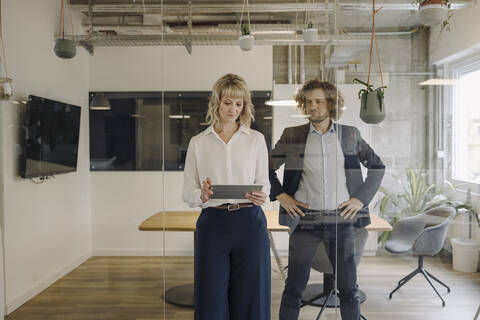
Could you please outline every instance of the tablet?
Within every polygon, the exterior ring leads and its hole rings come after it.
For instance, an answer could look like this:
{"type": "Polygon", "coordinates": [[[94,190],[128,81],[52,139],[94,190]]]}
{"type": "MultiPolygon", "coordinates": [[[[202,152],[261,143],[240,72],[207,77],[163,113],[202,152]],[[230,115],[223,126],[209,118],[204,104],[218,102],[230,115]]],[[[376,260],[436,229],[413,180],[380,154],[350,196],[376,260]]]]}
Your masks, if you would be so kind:
{"type": "Polygon", "coordinates": [[[216,185],[212,185],[212,189],[213,193],[210,198],[213,199],[245,199],[245,194],[252,192],[261,192],[263,185],[222,185],[218,184],[216,185]]]}

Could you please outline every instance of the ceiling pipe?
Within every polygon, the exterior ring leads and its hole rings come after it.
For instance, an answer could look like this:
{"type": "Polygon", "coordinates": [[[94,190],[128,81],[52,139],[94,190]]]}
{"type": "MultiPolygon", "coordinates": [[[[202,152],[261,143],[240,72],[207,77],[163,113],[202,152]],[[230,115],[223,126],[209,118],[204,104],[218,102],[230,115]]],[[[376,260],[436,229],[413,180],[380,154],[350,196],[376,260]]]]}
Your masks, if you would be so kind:
{"type": "Polygon", "coordinates": [[[305,61],[304,44],[300,45],[300,68],[301,82],[302,84],[305,83],[305,61]]]}
{"type": "MultiPolygon", "coordinates": [[[[144,18],[144,14],[140,13],[136,15],[118,13],[118,15],[112,16],[94,16],[93,20],[96,25],[105,24],[117,24],[121,25],[128,24],[143,24],[144,18]]],[[[206,22],[229,23],[234,23],[238,24],[238,18],[234,15],[198,15],[192,14],[192,20],[199,23],[206,22]]],[[[282,24],[289,24],[288,18],[282,17],[275,18],[270,14],[259,14],[254,16],[256,24],[265,23],[265,22],[282,24]]],[[[188,16],[184,14],[182,15],[171,15],[162,17],[164,22],[177,23],[188,23],[188,16]]],[[[161,14],[155,14],[146,14],[149,15],[156,15],[161,16],[161,14]]],[[[83,23],[86,23],[85,19],[83,23]]]]}
{"type": "Polygon", "coordinates": [[[89,0],[88,5],[88,11],[89,29],[89,34],[92,35],[94,30],[93,29],[93,0],[89,0]]]}
{"type": "MultiPolygon", "coordinates": [[[[163,8],[164,15],[184,15],[188,10],[188,5],[174,4],[164,4],[162,9],[162,4],[146,3],[145,7],[141,4],[120,2],[109,4],[96,4],[92,11],[97,13],[104,12],[118,12],[141,13],[145,12],[150,13],[161,13],[163,8]]],[[[260,3],[250,4],[249,9],[250,13],[265,12],[308,12],[335,11],[335,3],[285,3],[271,2],[269,3],[260,3]]],[[[196,3],[198,4],[192,4],[192,12],[195,14],[242,13],[242,3],[208,4],[196,3]]],[[[383,7],[382,11],[389,10],[400,10],[409,11],[413,9],[418,9],[418,4],[409,0],[395,3],[389,2],[376,3],[376,7],[383,7]]],[[[372,3],[368,2],[339,2],[337,10],[368,11],[372,11],[372,3]]],[[[453,2],[450,9],[461,9],[473,5],[474,1],[464,1],[453,2]]],[[[84,11],[88,11],[88,5],[83,1],[71,1],[72,7],[84,11]]]]}
{"type": "Polygon", "coordinates": [[[292,84],[292,51],[292,47],[290,43],[288,46],[288,83],[291,84],[292,84]]]}

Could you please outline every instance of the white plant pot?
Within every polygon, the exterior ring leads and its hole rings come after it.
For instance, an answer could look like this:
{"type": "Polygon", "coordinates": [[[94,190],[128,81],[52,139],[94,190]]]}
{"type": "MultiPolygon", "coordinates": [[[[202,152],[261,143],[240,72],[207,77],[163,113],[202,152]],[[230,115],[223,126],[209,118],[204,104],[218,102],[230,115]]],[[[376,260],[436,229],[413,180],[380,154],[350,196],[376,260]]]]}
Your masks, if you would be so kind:
{"type": "Polygon", "coordinates": [[[314,28],[311,28],[303,30],[303,36],[304,42],[308,44],[312,44],[316,42],[317,41],[318,33],[318,29],[314,28]]]}
{"type": "Polygon", "coordinates": [[[448,4],[426,4],[428,5],[423,5],[419,7],[419,11],[422,23],[427,26],[434,26],[439,24],[446,20],[448,15],[448,4]]]}
{"type": "Polygon", "coordinates": [[[239,43],[241,50],[246,51],[248,51],[252,49],[254,45],[255,41],[254,36],[252,35],[243,35],[239,37],[239,43]]]}
{"type": "Polygon", "coordinates": [[[462,272],[467,272],[469,273],[477,271],[479,258],[480,248],[480,241],[470,239],[454,238],[451,239],[452,249],[453,262],[452,262],[454,270],[462,272]]]}

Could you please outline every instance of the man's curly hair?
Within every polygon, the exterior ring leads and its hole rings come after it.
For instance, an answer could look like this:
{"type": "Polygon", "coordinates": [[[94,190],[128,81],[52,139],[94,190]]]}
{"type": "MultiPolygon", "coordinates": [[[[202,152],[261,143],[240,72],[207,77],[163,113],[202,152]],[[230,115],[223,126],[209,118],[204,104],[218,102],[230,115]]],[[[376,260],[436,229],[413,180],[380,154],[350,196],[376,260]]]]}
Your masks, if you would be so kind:
{"type": "Polygon", "coordinates": [[[344,100],[343,96],[340,91],[337,90],[337,87],[329,82],[324,82],[317,79],[313,79],[306,82],[302,88],[298,91],[294,98],[297,103],[297,108],[305,114],[306,112],[306,93],[311,91],[315,89],[322,89],[324,93],[327,100],[327,106],[330,114],[330,118],[334,120],[341,117],[343,110],[344,104],[344,100]]]}

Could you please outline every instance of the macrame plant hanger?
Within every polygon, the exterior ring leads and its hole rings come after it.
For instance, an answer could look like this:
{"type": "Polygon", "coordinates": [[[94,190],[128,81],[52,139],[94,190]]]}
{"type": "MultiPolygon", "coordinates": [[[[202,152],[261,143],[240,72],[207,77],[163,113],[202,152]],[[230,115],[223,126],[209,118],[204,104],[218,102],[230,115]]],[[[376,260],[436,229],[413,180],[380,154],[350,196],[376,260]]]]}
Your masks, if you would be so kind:
{"type": "Polygon", "coordinates": [[[12,95],[13,95],[12,91],[11,86],[12,79],[8,77],[8,73],[6,57],[6,51],[4,42],[3,38],[2,19],[2,13],[1,9],[2,5],[0,0],[0,43],[1,47],[0,68],[0,74],[1,70],[2,64],[5,71],[5,77],[0,77],[0,100],[9,100],[12,95]]]}
{"type": "MultiPolygon", "coordinates": [[[[73,58],[76,54],[76,43],[74,39],[65,39],[64,20],[65,12],[65,8],[64,0],[60,0],[61,7],[59,29],[59,33],[62,37],[56,39],[54,49],[55,54],[60,58],[69,59],[73,58]]],[[[72,15],[71,8],[69,4],[69,9],[70,21],[72,32],[72,37],[74,37],[74,31],[72,15]]]]}
{"type": "Polygon", "coordinates": [[[375,41],[375,45],[377,60],[378,63],[382,87],[384,87],[383,75],[382,74],[381,63],[376,35],[375,26],[375,17],[378,12],[383,8],[381,6],[379,9],[375,9],[375,0],[371,0],[373,1],[372,6],[372,19],[371,38],[369,56],[369,64],[368,71],[367,86],[369,89],[370,85],[371,68],[372,62],[372,58],[373,44],[375,41]]]}

